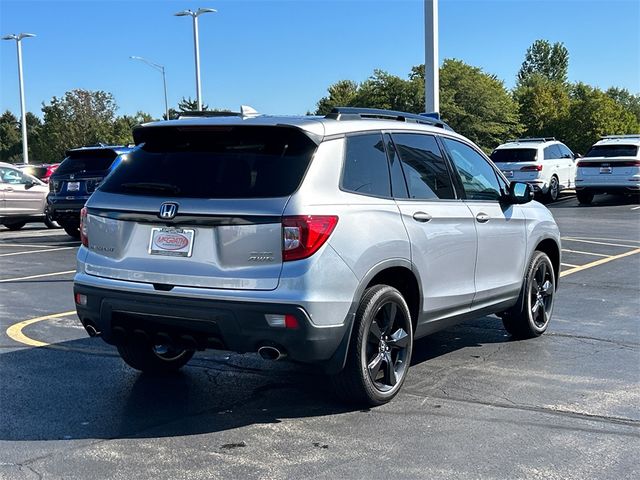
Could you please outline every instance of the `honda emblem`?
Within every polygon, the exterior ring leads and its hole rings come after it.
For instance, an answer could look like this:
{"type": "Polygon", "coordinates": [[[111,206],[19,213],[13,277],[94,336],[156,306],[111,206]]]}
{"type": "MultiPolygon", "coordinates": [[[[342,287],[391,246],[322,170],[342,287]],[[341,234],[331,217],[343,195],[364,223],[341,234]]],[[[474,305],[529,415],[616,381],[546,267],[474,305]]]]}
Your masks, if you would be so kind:
{"type": "Polygon", "coordinates": [[[161,204],[158,216],[162,219],[172,219],[176,216],[178,208],[178,204],[170,202],[166,202],[161,204]]]}

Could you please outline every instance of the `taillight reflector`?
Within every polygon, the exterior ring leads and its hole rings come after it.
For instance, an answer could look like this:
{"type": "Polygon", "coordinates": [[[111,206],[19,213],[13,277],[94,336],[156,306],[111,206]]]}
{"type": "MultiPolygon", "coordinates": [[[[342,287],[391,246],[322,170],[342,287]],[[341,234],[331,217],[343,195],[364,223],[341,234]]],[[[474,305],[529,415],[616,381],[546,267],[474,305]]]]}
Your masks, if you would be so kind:
{"type": "Polygon", "coordinates": [[[80,214],[80,234],[81,242],[83,246],[88,247],[89,245],[87,231],[87,207],[82,207],[80,214]]]}
{"type": "Polygon", "coordinates": [[[541,171],[543,168],[544,167],[540,164],[536,165],[534,165],[524,166],[520,168],[520,171],[541,171]]]}
{"type": "Polygon", "coordinates": [[[326,241],[333,231],[338,221],[338,216],[310,215],[305,216],[289,216],[283,217],[282,225],[283,231],[283,261],[289,261],[307,258],[314,254],[326,241]]]}

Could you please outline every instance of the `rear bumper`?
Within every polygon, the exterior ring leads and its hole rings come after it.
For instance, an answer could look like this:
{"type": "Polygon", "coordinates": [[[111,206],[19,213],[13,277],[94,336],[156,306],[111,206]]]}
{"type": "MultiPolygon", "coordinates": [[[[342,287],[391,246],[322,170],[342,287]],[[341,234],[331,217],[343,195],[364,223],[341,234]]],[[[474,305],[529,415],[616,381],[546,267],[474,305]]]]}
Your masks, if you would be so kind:
{"type": "Polygon", "coordinates": [[[87,295],[87,306],[76,305],[77,313],[84,326],[92,325],[100,331],[102,339],[111,344],[124,343],[136,336],[143,336],[150,340],[164,343],[168,340],[182,346],[199,349],[212,348],[229,350],[241,353],[257,351],[259,347],[266,345],[279,347],[293,360],[309,363],[324,363],[324,369],[330,372],[334,365],[341,365],[350,330],[350,323],[328,327],[318,327],[313,324],[304,308],[295,304],[234,301],[184,297],[114,290],[83,285],[75,282],[73,293],[87,295]],[[266,313],[295,315],[299,327],[294,329],[269,327],[265,318],[266,313]]]}
{"type": "Polygon", "coordinates": [[[47,203],[46,210],[50,216],[55,221],[74,221],[79,222],[79,217],[81,209],[82,209],[89,197],[90,196],[66,197],[59,197],[50,194],[47,198],[47,203]]]}

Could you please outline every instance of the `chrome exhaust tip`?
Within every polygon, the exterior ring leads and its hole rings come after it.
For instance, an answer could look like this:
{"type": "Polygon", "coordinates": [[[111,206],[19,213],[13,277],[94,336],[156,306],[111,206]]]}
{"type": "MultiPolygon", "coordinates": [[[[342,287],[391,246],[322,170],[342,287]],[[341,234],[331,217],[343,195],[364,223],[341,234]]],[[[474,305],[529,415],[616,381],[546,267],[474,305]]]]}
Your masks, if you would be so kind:
{"type": "Polygon", "coordinates": [[[259,356],[266,360],[276,361],[286,357],[286,353],[282,352],[277,347],[269,346],[263,346],[258,349],[259,356]]]}
{"type": "Polygon", "coordinates": [[[101,334],[101,333],[93,324],[89,323],[87,323],[84,327],[90,337],[94,337],[102,335],[101,334]]]}

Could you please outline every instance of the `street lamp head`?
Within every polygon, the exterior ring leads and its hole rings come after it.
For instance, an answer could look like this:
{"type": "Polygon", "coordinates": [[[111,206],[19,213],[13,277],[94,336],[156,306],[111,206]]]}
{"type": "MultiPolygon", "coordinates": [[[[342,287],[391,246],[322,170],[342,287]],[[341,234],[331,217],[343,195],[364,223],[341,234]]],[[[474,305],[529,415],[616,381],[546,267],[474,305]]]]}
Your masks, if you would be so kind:
{"type": "Polygon", "coordinates": [[[14,40],[19,41],[24,38],[28,38],[37,36],[35,34],[27,33],[20,33],[18,34],[12,34],[6,35],[2,37],[1,36],[2,40],[14,40]]]}
{"type": "Polygon", "coordinates": [[[217,10],[212,8],[198,8],[198,10],[196,12],[196,16],[198,16],[205,13],[217,13],[217,10]]]}
{"type": "Polygon", "coordinates": [[[174,16],[194,16],[195,14],[193,11],[189,10],[184,10],[174,14],[174,16]]]}
{"type": "Polygon", "coordinates": [[[8,35],[6,35],[2,37],[2,40],[16,40],[19,38],[16,35],[12,34],[8,35]]]}
{"type": "Polygon", "coordinates": [[[23,38],[27,38],[36,37],[36,35],[35,34],[27,33],[20,33],[18,36],[18,40],[22,39],[23,38]]]}

